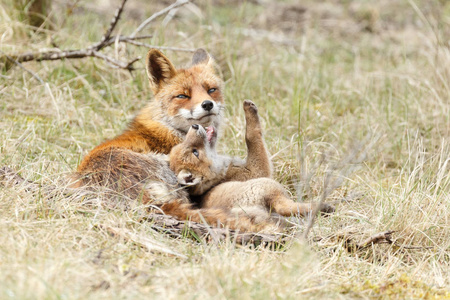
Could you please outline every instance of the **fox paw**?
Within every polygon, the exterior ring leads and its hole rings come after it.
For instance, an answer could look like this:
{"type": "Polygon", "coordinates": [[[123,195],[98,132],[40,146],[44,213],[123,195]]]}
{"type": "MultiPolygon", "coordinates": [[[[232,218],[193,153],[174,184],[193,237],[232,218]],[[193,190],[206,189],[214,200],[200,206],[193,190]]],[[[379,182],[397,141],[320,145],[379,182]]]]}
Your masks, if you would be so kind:
{"type": "Polygon", "coordinates": [[[322,203],[320,206],[319,210],[322,214],[323,213],[329,214],[335,212],[335,207],[333,205],[325,203],[322,203]]]}

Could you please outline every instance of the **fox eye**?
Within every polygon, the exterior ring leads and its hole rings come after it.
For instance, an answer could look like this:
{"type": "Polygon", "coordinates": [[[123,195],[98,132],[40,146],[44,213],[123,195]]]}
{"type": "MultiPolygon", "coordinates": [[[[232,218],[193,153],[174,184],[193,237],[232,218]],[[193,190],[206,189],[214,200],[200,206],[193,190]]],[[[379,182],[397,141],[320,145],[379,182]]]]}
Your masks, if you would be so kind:
{"type": "Polygon", "coordinates": [[[208,94],[211,94],[215,92],[216,90],[217,92],[217,88],[212,88],[208,90],[208,94]]]}
{"type": "Polygon", "coordinates": [[[197,158],[199,157],[199,153],[197,149],[193,149],[192,152],[197,158]]]}
{"type": "Polygon", "coordinates": [[[175,97],[181,99],[185,99],[190,98],[186,95],[184,94],[180,94],[175,97]]]}

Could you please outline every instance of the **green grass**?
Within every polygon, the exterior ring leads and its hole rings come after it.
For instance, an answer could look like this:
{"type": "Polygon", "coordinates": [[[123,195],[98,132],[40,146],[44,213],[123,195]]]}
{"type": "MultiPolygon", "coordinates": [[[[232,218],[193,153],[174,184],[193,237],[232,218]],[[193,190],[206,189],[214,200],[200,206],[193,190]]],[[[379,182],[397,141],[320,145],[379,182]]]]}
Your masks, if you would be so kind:
{"type": "MultiPolygon", "coordinates": [[[[317,298],[450,299],[450,272],[450,4],[445,1],[302,1],[307,13],[292,16],[294,1],[231,2],[212,0],[196,4],[201,17],[185,7],[163,28],[159,19],[143,33],[154,33],[151,44],[191,48],[205,47],[215,56],[226,81],[227,121],[219,145],[220,150],[231,155],[244,155],[242,100],[251,98],[259,107],[269,151],[274,155],[275,179],[285,185],[295,199],[318,201],[323,193],[326,174],[343,178],[342,184],[329,196],[328,201],[340,200],[356,191],[363,196],[339,203],[333,216],[318,219],[306,243],[296,237],[281,251],[234,246],[231,242],[219,244],[198,243],[188,239],[175,239],[153,230],[150,223],[140,222],[142,210],[107,209],[101,206],[101,195],[86,198],[58,195],[50,199],[42,195],[31,195],[19,187],[0,187],[0,298],[29,299],[169,298],[208,299],[317,298]],[[358,252],[347,252],[342,236],[349,235],[358,242],[376,233],[393,229],[396,245],[378,244],[358,252]],[[146,238],[187,258],[149,250],[137,241],[146,238]],[[108,235],[107,226],[134,233],[135,240],[108,235]],[[281,25],[294,20],[289,30],[281,31],[281,25]],[[362,156],[351,154],[360,147],[362,156]]],[[[67,175],[74,170],[82,157],[97,144],[120,133],[136,112],[152,98],[142,60],[133,73],[113,69],[102,61],[90,59],[24,63],[24,67],[36,73],[48,86],[43,85],[18,66],[0,74],[0,166],[8,165],[20,171],[22,176],[45,184],[56,183],[63,186],[67,175]]],[[[60,25],[57,29],[37,33],[25,23],[11,1],[0,4],[0,50],[8,54],[52,48],[50,36],[61,49],[86,47],[99,39],[114,12],[111,7],[92,10],[89,1],[80,1],[74,10],[68,10],[65,1],[55,2],[53,22],[60,25]]],[[[130,0],[117,29],[124,34],[131,33],[141,21],[132,17],[134,12],[147,16],[164,5],[138,0],[130,0]]],[[[189,53],[166,51],[166,55],[179,66],[185,65],[190,59],[189,53]]],[[[123,60],[146,55],[146,49],[128,45],[123,60]]],[[[107,48],[104,52],[114,57],[114,48],[107,48]]],[[[297,220],[300,234],[305,225],[297,220]]]]}

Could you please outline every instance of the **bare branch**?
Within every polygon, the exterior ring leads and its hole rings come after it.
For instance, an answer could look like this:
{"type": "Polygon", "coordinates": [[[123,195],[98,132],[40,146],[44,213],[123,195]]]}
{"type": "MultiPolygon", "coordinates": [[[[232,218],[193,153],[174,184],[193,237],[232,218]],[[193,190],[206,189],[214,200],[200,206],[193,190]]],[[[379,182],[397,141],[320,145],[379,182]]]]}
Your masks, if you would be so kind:
{"type": "Polygon", "coordinates": [[[138,28],[131,34],[131,38],[132,37],[136,36],[136,34],[143,30],[149,24],[155,19],[158,17],[167,13],[171,10],[180,7],[189,3],[189,0],[177,0],[176,2],[158,12],[154,14],[148,18],[138,26],[138,28]]]}
{"type": "MultiPolygon", "coordinates": [[[[102,49],[115,43],[116,41],[121,42],[127,42],[136,40],[147,39],[153,37],[153,35],[145,35],[143,36],[134,37],[124,36],[112,36],[107,39],[109,40],[105,40],[103,43],[102,49]]],[[[87,48],[86,50],[94,50],[98,51],[100,50],[96,48],[99,43],[97,43],[87,48]]]]}
{"type": "Polygon", "coordinates": [[[121,61],[103,54],[98,51],[117,42],[121,42],[128,43],[133,45],[159,49],[177,51],[194,52],[196,49],[188,49],[172,47],[164,47],[154,46],[136,41],[142,39],[151,38],[152,35],[135,36],[140,31],[153,20],[159,16],[173,9],[188,3],[190,0],[179,0],[166,8],[154,14],[149,18],[130,36],[112,36],[112,33],[116,26],[123,12],[125,4],[128,0],[122,0],[120,7],[116,11],[112,19],[108,28],[100,41],[86,48],[82,49],[54,50],[42,52],[31,52],[20,54],[16,54],[8,55],[1,52],[0,61],[5,63],[5,70],[16,64],[34,76],[39,82],[44,83],[36,74],[25,68],[21,64],[22,62],[35,61],[57,60],[66,59],[77,59],[91,57],[100,58],[115,68],[125,69],[129,71],[135,70],[133,64],[141,58],[135,58],[128,62],[121,61]]]}
{"type": "Polygon", "coordinates": [[[132,64],[140,59],[140,57],[134,59],[128,63],[112,58],[101,53],[96,51],[89,51],[88,53],[89,55],[87,56],[90,56],[100,58],[104,60],[114,66],[119,68],[124,69],[131,71],[135,69],[134,68],[132,65],[132,64]]]}
{"type": "Polygon", "coordinates": [[[94,45],[90,47],[98,51],[105,47],[106,46],[106,42],[110,39],[112,32],[116,26],[119,20],[125,4],[127,0],[123,0],[120,6],[116,11],[114,16],[111,21],[110,25],[103,37],[102,37],[101,41],[94,45]]]}

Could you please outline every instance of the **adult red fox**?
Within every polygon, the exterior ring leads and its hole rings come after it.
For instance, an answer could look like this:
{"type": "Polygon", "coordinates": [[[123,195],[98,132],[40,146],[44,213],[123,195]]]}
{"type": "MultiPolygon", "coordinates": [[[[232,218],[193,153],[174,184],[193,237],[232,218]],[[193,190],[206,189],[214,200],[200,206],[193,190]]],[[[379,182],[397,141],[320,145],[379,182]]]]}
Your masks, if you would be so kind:
{"type": "MultiPolygon", "coordinates": [[[[247,99],[244,103],[247,124],[246,135],[248,153],[245,170],[237,169],[229,157],[218,155],[215,149],[216,134],[209,126],[206,130],[200,125],[192,125],[184,141],[173,148],[170,154],[170,166],[177,176],[178,181],[182,184],[188,186],[190,195],[200,195],[197,205],[203,208],[220,208],[229,209],[239,214],[246,213],[253,218],[259,219],[260,226],[265,222],[268,227],[271,223],[268,213],[273,212],[283,216],[299,215],[303,216],[311,212],[315,204],[309,203],[298,203],[291,200],[282,185],[270,178],[255,178],[256,171],[252,171],[251,166],[259,165],[260,170],[262,165],[269,167],[269,161],[263,140],[256,106],[247,99]]],[[[330,205],[324,203],[320,208],[320,212],[333,212],[334,208],[330,205]]]]}
{"type": "MultiPolygon", "coordinates": [[[[216,133],[221,124],[224,102],[222,93],[223,83],[215,71],[214,62],[205,50],[199,49],[194,53],[191,67],[184,69],[176,69],[170,61],[160,51],[152,49],[147,53],[146,68],[151,88],[154,94],[153,100],[139,112],[122,134],[95,147],[81,162],[74,177],[78,180],[72,186],[96,185],[104,186],[112,190],[125,201],[140,199],[143,203],[159,206],[165,213],[181,219],[189,219],[199,222],[205,220],[212,225],[219,223],[247,231],[257,231],[262,229],[244,217],[236,218],[228,211],[223,209],[193,209],[186,190],[180,189],[175,175],[169,167],[168,160],[163,154],[168,154],[174,146],[182,141],[193,124],[197,124],[210,128],[210,131],[216,133]]],[[[252,173],[253,178],[264,176],[270,177],[271,173],[270,163],[261,166],[250,156],[246,163],[238,160],[229,159],[229,164],[233,166],[236,172],[252,173]]],[[[269,162],[266,152],[265,160],[269,162]]]]}

